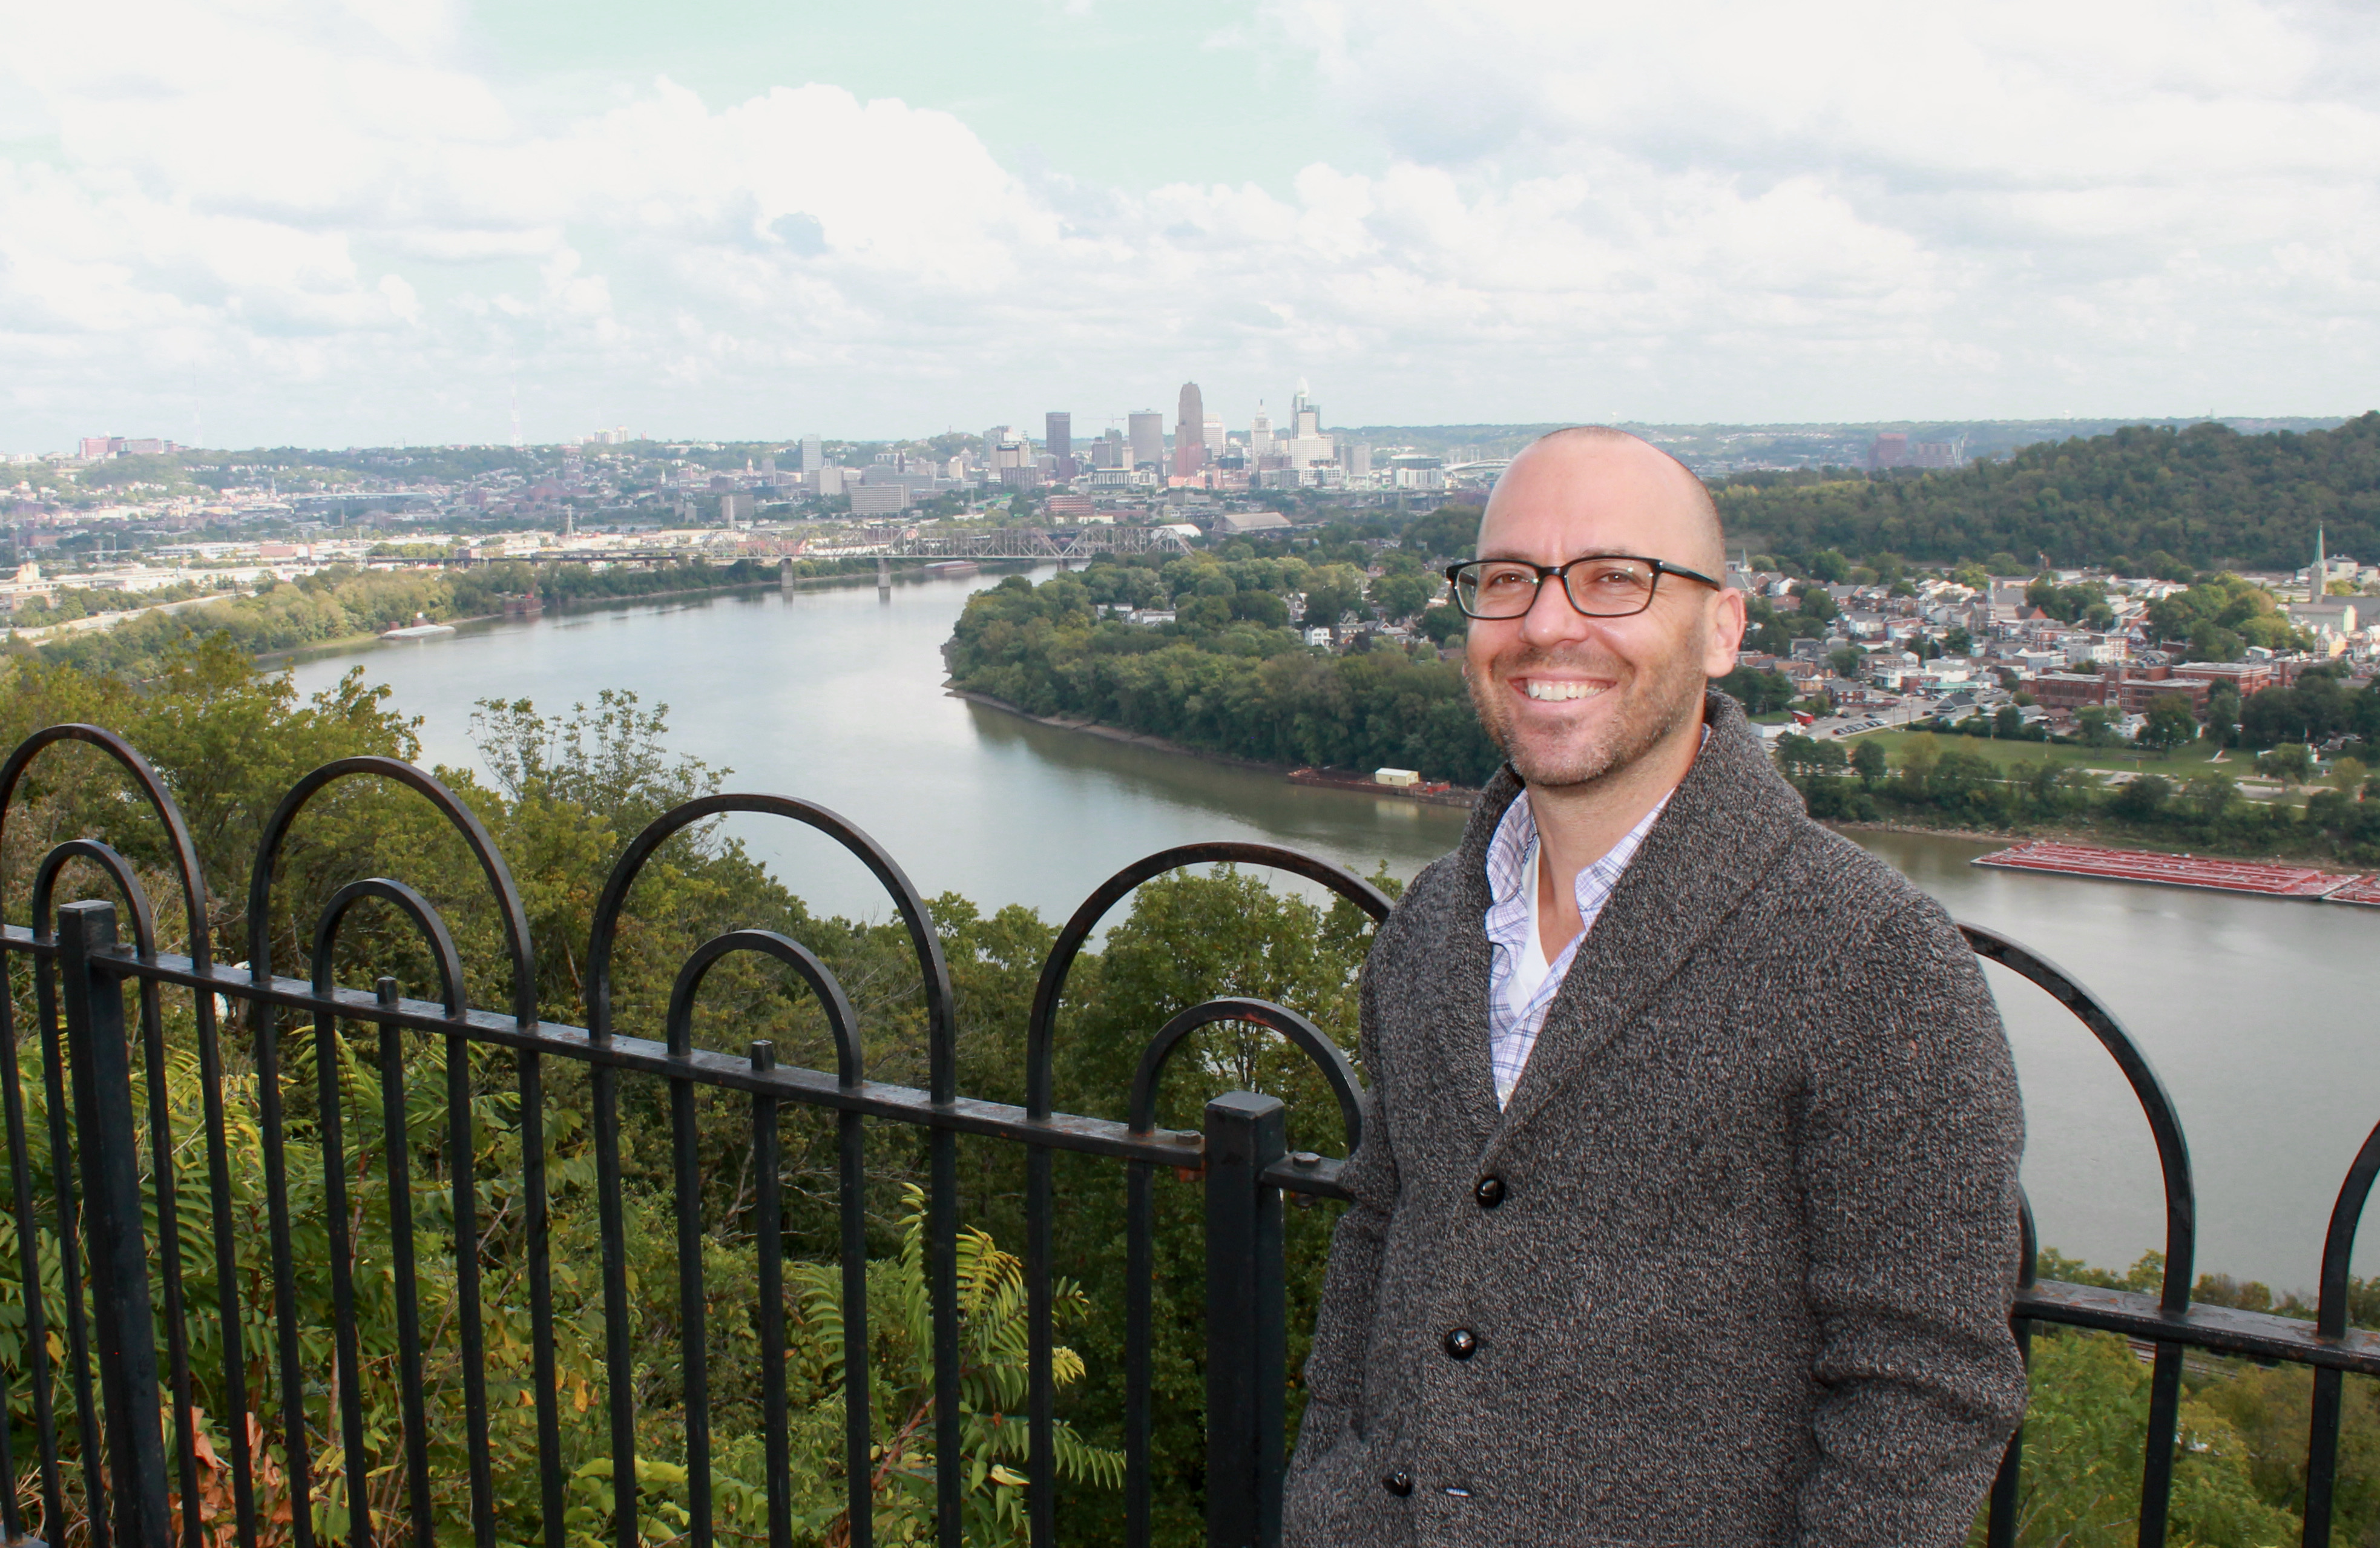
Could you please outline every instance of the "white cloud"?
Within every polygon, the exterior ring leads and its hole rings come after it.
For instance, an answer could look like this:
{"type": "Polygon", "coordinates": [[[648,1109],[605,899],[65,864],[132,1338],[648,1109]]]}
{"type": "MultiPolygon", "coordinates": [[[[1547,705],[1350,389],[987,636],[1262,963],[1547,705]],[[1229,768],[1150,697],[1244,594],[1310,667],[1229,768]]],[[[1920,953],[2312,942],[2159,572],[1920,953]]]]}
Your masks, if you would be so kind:
{"type": "Polygon", "coordinates": [[[218,439],[493,438],[517,381],[536,434],[624,421],[683,433],[893,432],[1020,418],[1049,403],[1099,415],[1164,399],[1185,374],[1233,416],[1303,373],[1341,418],[1465,420],[1615,414],[1651,418],[2358,409],[2372,397],[2379,223],[2367,169],[2380,163],[2379,60],[2351,13],[2224,0],[2075,7],[2032,0],[1957,12],[1844,0],[1794,7],[1688,0],[1659,7],[1487,0],[1279,0],[1255,48],[1308,50],[1341,112],[1372,127],[1388,152],[1371,168],[1286,163],[1281,190],[1185,181],[1132,190],[1005,166],[958,116],[809,83],[717,104],[666,79],[635,84],[612,109],[563,124],[527,123],[470,53],[459,13],[422,0],[132,0],[68,11],[0,0],[15,63],[0,67],[17,155],[0,149],[0,440],[41,445],[111,426],[174,433],[199,400],[218,439]]]}

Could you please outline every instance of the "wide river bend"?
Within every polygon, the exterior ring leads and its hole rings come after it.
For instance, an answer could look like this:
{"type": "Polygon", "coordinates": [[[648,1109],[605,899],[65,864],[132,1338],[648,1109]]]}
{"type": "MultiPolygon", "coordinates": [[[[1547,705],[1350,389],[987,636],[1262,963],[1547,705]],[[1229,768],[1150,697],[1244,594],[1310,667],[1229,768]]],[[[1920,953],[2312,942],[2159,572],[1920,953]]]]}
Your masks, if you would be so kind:
{"type": "MultiPolygon", "coordinates": [[[[884,598],[869,588],[738,593],[468,626],[455,638],[321,653],[290,668],[300,690],[314,692],[358,664],[422,723],[425,762],[480,766],[468,732],[476,701],[529,699],[550,713],[618,688],[670,708],[671,747],[735,770],[729,787],[799,795],[838,811],[882,841],[928,896],[954,889],[989,908],[1021,902],[1057,920],[1123,863],[1169,845],[1220,837],[1269,842],[1407,876],[1457,841],[1463,812],[1289,785],[1276,775],[1048,727],[945,694],[939,650],[967,594],[997,578],[976,576],[901,583],[884,598]]],[[[2201,1208],[2200,1270],[2310,1289],[2335,1188],[2380,1109],[2380,1041],[2361,1031],[2380,916],[2367,910],[1982,870],[1967,863],[1988,846],[1930,835],[1858,834],[1962,920],[2010,933],[2078,976],[2133,1030],[2169,1087],[2190,1136],[2201,1208]]],[[[2119,1075],[2082,1026],[2030,984],[1991,969],[2023,1076],[2030,1134],[2025,1176],[2045,1243],[2110,1267],[2161,1244],[2162,1211],[2151,1138],[2119,1075]]],[[[735,831],[797,892],[824,911],[882,918],[883,897],[854,860],[791,825],[748,822],[735,831]]],[[[2380,1251],[2359,1250],[2358,1273],[2374,1273],[2380,1251]]]]}

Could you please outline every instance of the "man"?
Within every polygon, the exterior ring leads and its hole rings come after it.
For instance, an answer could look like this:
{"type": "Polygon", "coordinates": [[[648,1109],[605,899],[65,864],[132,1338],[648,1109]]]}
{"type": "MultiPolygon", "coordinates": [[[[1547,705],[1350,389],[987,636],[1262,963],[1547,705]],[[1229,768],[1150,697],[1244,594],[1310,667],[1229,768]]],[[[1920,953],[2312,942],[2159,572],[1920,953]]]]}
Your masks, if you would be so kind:
{"type": "Polygon", "coordinates": [[[1474,562],[1451,573],[1469,623],[1465,671],[1482,722],[1507,754],[1456,851],[1422,872],[1378,935],[1362,984],[1363,1054],[1373,1098],[1328,1274],[1284,1514],[1293,1548],[1619,1544],[1665,1548],[1936,1548],[1961,1542],[2024,1403],[2024,1377],[2007,1321],[2016,1268],[2021,1112],[2001,1024],[1973,958],[1942,910],[1877,859],[1808,820],[1732,701],[1706,686],[1731,668],[1746,619],[1742,593],[1727,589],[1718,512],[1694,476],[1641,440],[1592,427],[1552,433],[1516,457],[1488,505],[1474,562]]]}

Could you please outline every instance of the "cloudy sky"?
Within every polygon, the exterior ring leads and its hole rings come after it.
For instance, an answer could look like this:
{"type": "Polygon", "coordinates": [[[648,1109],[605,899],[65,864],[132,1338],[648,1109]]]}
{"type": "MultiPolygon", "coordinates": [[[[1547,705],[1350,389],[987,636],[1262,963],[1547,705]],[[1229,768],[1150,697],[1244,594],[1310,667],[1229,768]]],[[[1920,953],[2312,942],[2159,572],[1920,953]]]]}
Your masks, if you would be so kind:
{"type": "Polygon", "coordinates": [[[898,435],[1074,414],[1081,433],[1197,381],[1234,427],[1307,380],[1331,423],[2347,413],[2380,404],[2380,26],[2363,6],[2220,0],[2012,0],[1952,7],[1851,0],[0,0],[0,450],[51,450],[83,433],[159,434],[218,445],[506,440],[515,407],[533,441],[613,425],[678,436],[898,435]]]}

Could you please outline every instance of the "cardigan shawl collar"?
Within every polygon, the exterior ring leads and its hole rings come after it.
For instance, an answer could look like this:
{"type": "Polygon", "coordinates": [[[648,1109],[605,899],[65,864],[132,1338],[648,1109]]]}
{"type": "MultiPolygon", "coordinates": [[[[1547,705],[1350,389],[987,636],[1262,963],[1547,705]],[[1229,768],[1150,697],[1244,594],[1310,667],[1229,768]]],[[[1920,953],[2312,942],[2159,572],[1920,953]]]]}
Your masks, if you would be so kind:
{"type": "Polygon", "coordinates": [[[1508,1106],[1498,1108],[1487,1026],[1492,951],[1481,921],[1492,901],[1484,864],[1497,825],[1524,784],[1508,763],[1486,786],[1453,859],[1470,928],[1446,945],[1435,1054],[1440,1078],[1455,1088],[1484,1168],[1490,1168],[1508,1138],[1578,1077],[1596,1053],[1646,1006],[1708,935],[1719,927],[1790,840],[1803,814],[1800,798],[1778,774],[1734,700],[1714,691],[1706,694],[1705,718],[1710,735],[1574,957],[1508,1106]]]}

